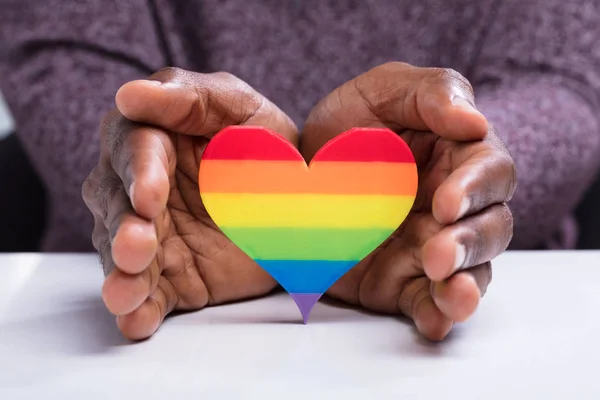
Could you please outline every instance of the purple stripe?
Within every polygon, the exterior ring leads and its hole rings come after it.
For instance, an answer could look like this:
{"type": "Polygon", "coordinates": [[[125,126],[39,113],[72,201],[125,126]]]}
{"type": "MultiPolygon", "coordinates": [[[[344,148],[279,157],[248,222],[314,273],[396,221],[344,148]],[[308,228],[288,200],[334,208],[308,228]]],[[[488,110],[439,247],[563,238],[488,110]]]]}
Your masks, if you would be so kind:
{"type": "Polygon", "coordinates": [[[322,295],[322,294],[293,293],[290,293],[291,297],[293,298],[299,309],[301,313],[303,320],[304,324],[307,323],[311,312],[314,306],[318,301],[322,295]]]}

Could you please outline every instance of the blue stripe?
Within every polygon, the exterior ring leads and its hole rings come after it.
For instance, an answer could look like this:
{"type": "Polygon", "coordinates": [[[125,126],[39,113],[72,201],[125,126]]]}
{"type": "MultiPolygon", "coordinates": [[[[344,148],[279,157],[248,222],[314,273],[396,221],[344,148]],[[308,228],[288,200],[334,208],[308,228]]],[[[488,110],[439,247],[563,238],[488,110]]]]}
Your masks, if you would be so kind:
{"type": "Polygon", "coordinates": [[[254,260],[264,269],[289,293],[323,293],[350,269],[359,262],[357,261],[331,261],[309,260],[254,260]]]}

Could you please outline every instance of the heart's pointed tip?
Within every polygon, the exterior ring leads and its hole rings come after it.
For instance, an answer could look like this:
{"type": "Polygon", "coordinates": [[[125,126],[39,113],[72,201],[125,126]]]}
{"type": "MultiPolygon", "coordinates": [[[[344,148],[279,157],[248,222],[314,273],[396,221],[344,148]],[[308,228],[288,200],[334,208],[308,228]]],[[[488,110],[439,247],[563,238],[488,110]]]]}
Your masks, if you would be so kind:
{"type": "Polygon", "coordinates": [[[306,294],[290,293],[300,312],[303,319],[303,323],[306,325],[307,324],[312,310],[322,295],[323,294],[306,294]]]}
{"type": "MultiPolygon", "coordinates": [[[[314,308],[314,305],[307,309],[303,309],[299,307],[303,321],[304,326],[305,325],[308,323],[312,309],[314,308]]],[[[315,303],[316,305],[316,302],[315,303]]]]}
{"type": "Polygon", "coordinates": [[[305,326],[307,324],[310,317],[310,314],[314,305],[309,308],[301,308],[299,305],[298,307],[300,311],[302,317],[303,323],[305,326]]]}

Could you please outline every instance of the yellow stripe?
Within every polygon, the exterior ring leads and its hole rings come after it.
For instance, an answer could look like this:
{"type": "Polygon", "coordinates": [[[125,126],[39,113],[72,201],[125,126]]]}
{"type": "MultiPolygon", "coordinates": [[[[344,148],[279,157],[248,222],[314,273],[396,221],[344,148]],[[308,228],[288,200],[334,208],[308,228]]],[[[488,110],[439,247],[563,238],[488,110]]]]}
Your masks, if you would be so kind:
{"type": "Polygon", "coordinates": [[[217,225],[224,227],[304,227],[345,228],[394,228],[399,226],[409,212],[414,202],[414,197],[408,196],[346,195],[274,194],[255,194],[203,193],[202,197],[205,207],[217,225]]]}

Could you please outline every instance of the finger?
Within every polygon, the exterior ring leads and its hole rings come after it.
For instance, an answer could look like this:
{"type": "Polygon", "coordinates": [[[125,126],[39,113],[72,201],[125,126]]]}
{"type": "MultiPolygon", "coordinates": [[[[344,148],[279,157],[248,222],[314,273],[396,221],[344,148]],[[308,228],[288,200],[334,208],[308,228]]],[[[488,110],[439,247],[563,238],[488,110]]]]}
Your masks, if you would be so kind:
{"type": "Polygon", "coordinates": [[[117,107],[124,116],[133,121],[159,126],[165,129],[179,133],[209,137],[229,125],[256,125],[266,127],[284,136],[296,145],[298,137],[297,130],[293,122],[281,110],[246,83],[230,74],[224,73],[203,74],[190,72],[175,68],[166,68],[154,74],[147,80],[132,81],[121,87],[116,96],[117,107]]]}
{"type": "Polygon", "coordinates": [[[103,219],[97,213],[93,213],[94,221],[94,226],[91,237],[94,248],[99,251],[103,242],[106,241],[110,241],[109,237],[108,230],[104,224],[103,219]]]}
{"type": "Polygon", "coordinates": [[[468,155],[457,154],[455,158],[458,164],[450,175],[439,187],[435,192],[432,203],[432,211],[436,219],[443,224],[450,224],[462,218],[476,213],[492,205],[507,202],[512,198],[516,187],[517,181],[515,164],[508,153],[492,147],[487,142],[469,145],[470,149],[465,149],[468,155]]]}
{"type": "Polygon", "coordinates": [[[100,160],[99,164],[85,181],[82,190],[86,204],[93,213],[95,222],[92,237],[92,243],[99,253],[105,275],[109,274],[117,266],[124,272],[133,274],[141,272],[151,261],[154,257],[157,245],[156,233],[152,222],[139,217],[134,211],[120,179],[106,160],[100,160]]]}
{"type": "Polygon", "coordinates": [[[160,274],[160,270],[158,262],[155,258],[148,267],[138,274],[127,274],[118,269],[114,269],[107,277],[103,285],[102,292],[102,298],[108,310],[115,315],[120,316],[128,314],[132,312],[143,304],[150,294],[154,292],[157,286],[160,274]]]}
{"type": "Polygon", "coordinates": [[[106,229],[106,234],[101,237],[95,245],[98,251],[101,266],[103,270],[105,276],[111,273],[115,268],[115,264],[112,258],[111,251],[111,245],[110,240],[108,236],[108,232],[106,229]]]}
{"type": "Polygon", "coordinates": [[[398,131],[409,129],[421,131],[431,131],[444,138],[461,141],[479,140],[487,136],[488,126],[486,118],[476,109],[472,87],[464,77],[455,71],[447,69],[414,67],[404,63],[388,63],[373,69],[339,87],[316,106],[308,117],[302,135],[301,148],[304,155],[309,159],[328,141],[337,135],[353,127],[386,127],[398,131]]]}
{"type": "Polygon", "coordinates": [[[430,281],[425,277],[420,277],[412,280],[405,286],[400,295],[397,305],[399,312],[413,320],[418,331],[427,339],[437,341],[444,339],[452,329],[453,321],[443,314],[435,304],[432,297],[430,287],[430,281]]]}
{"type": "Polygon", "coordinates": [[[92,170],[83,182],[81,193],[83,199],[86,206],[95,217],[100,214],[100,202],[98,201],[99,197],[102,179],[103,172],[106,165],[106,163],[99,162],[92,170]]]}
{"type": "Polygon", "coordinates": [[[164,319],[177,305],[177,296],[173,287],[164,277],[160,277],[158,285],[153,294],[147,298],[141,306],[129,314],[117,317],[117,324],[124,336],[132,340],[140,340],[147,339],[155,333],[164,319]]]}
{"type": "Polygon", "coordinates": [[[416,277],[423,275],[420,252],[421,247],[429,238],[434,237],[443,227],[428,213],[426,214],[416,214],[406,223],[410,225],[410,235],[403,235],[402,240],[394,239],[378,250],[375,257],[367,257],[371,260],[360,282],[359,291],[359,300],[361,305],[374,311],[386,313],[396,313],[398,299],[406,284],[416,277]]]}
{"type": "Polygon", "coordinates": [[[97,250],[100,257],[100,264],[106,277],[114,268],[114,264],[112,261],[110,246],[110,240],[108,230],[105,226],[103,221],[98,214],[94,214],[94,226],[92,234],[92,245],[97,250]],[[106,259],[110,257],[110,261],[106,259]]]}
{"type": "Polygon", "coordinates": [[[459,141],[467,141],[483,139],[488,131],[488,122],[481,112],[476,109],[473,89],[468,80],[456,71],[450,69],[428,68],[420,72],[425,76],[416,87],[415,92],[410,93],[403,102],[404,110],[400,111],[394,108],[392,104],[382,103],[379,107],[379,112],[391,123],[403,122],[401,118],[404,117],[406,128],[417,126],[422,123],[421,130],[429,130],[444,138],[459,141]]]}
{"type": "Polygon", "coordinates": [[[106,160],[102,159],[86,179],[82,186],[82,195],[85,203],[93,215],[97,216],[102,220],[106,217],[108,200],[113,192],[119,189],[122,184],[121,180],[112,169],[110,165],[106,160]]]}
{"type": "Polygon", "coordinates": [[[421,250],[421,254],[424,271],[431,280],[438,282],[448,278],[459,270],[473,267],[491,260],[506,250],[512,237],[513,229],[513,217],[507,206],[504,204],[492,206],[479,213],[461,220],[454,224],[446,227],[424,244],[421,250]]]}
{"type": "Polygon", "coordinates": [[[155,257],[158,245],[158,240],[155,227],[153,222],[139,217],[134,211],[123,186],[111,193],[107,201],[107,209],[105,223],[111,242],[111,255],[116,267],[124,273],[135,274],[142,272],[152,261],[155,257]]]}
{"type": "Polygon", "coordinates": [[[139,125],[128,120],[116,112],[106,118],[101,129],[104,133],[106,150],[111,166],[122,182],[131,200],[132,206],[140,216],[149,219],[156,217],[166,206],[170,189],[169,176],[173,174],[176,166],[176,155],[172,139],[161,129],[139,125]]]}
{"type": "Polygon", "coordinates": [[[434,283],[432,291],[434,301],[440,311],[450,319],[456,322],[462,322],[468,319],[476,310],[482,297],[491,281],[491,262],[487,263],[459,272],[451,277],[446,281],[434,283]]]}
{"type": "Polygon", "coordinates": [[[108,230],[104,223],[104,219],[107,213],[107,197],[113,193],[119,182],[115,178],[114,174],[107,173],[106,163],[100,162],[92,171],[82,186],[82,193],[84,201],[94,217],[94,227],[91,238],[93,246],[98,252],[100,264],[103,270],[105,277],[116,267],[111,253],[111,243],[108,230]]]}

